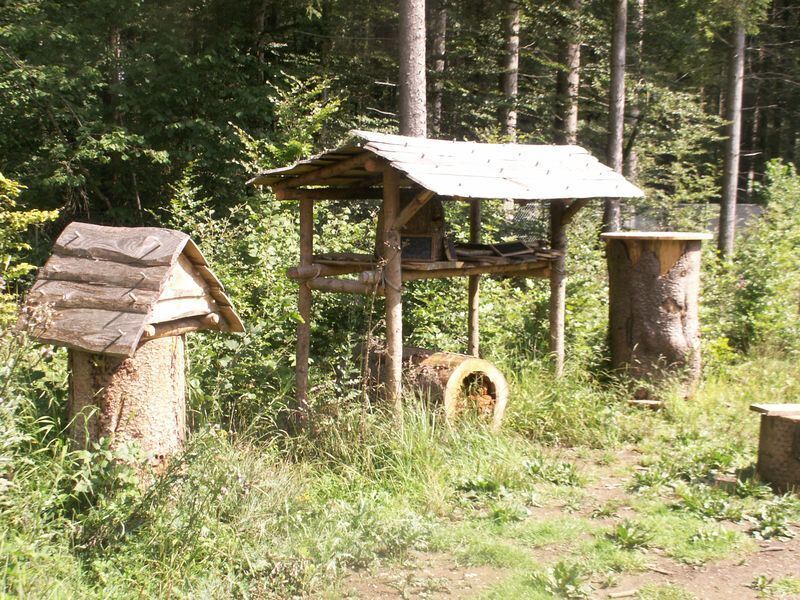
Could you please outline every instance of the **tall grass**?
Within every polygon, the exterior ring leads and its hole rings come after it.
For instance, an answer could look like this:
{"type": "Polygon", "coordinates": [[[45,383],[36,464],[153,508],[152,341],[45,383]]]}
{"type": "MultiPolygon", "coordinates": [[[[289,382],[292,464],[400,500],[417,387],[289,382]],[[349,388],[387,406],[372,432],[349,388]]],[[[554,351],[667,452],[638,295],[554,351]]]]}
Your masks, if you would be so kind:
{"type": "Polygon", "coordinates": [[[0,589],[13,596],[50,598],[209,597],[284,597],[307,594],[325,587],[346,569],[399,558],[440,539],[450,523],[470,515],[491,524],[514,523],[541,486],[581,486],[583,478],[574,466],[553,458],[548,446],[617,447],[631,440],[642,440],[652,466],[668,460],[676,469],[695,465],[684,479],[702,476],[705,469],[721,465],[742,467],[753,460],[755,418],[746,412],[749,401],[787,401],[800,393],[800,369],[795,362],[766,357],[746,361],[706,380],[693,399],[671,396],[663,413],[632,412],[623,401],[622,388],[608,387],[573,369],[557,384],[537,362],[524,363],[511,377],[513,394],[504,430],[495,434],[479,421],[444,422],[439,412],[410,397],[400,417],[356,402],[342,404],[338,411],[318,415],[315,427],[296,435],[264,436],[262,427],[233,433],[208,423],[195,429],[185,453],[174,460],[168,472],[144,488],[135,482],[136,456],[134,449],[112,451],[103,443],[88,453],[69,448],[63,430],[63,355],[47,356],[29,345],[4,338],[3,402],[0,406],[0,558],[5,566],[0,589]]]}

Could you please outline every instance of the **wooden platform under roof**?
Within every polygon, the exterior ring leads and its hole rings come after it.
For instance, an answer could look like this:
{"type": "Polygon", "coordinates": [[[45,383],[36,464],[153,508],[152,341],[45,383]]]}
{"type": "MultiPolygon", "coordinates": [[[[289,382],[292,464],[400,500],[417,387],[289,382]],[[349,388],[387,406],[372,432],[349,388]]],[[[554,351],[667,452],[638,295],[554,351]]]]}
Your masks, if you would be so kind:
{"type": "Polygon", "coordinates": [[[642,197],[644,192],[580,147],[571,146],[475,143],[417,138],[353,130],[351,143],[285,167],[262,172],[247,183],[271,188],[278,200],[299,200],[300,263],[286,274],[299,281],[296,371],[296,396],[301,413],[308,410],[308,377],[313,290],[385,296],[386,360],[385,380],[387,397],[399,406],[401,393],[403,282],[416,279],[468,276],[468,353],[478,356],[479,275],[490,274],[526,277],[550,276],[551,289],[557,292],[550,310],[550,335],[557,373],[563,363],[563,299],[565,276],[566,226],[582,208],[593,199],[642,197]],[[469,244],[481,244],[481,203],[483,199],[501,199],[524,203],[537,200],[554,201],[550,209],[550,249],[542,247],[526,256],[513,256],[514,250],[493,257],[452,253],[438,216],[443,213],[441,201],[462,200],[470,203],[469,244]],[[382,200],[376,231],[375,255],[314,255],[314,224],[315,200],[382,200]],[[431,224],[428,232],[419,232],[419,222],[431,224]],[[357,274],[359,279],[336,277],[357,274]],[[424,254],[425,262],[413,261],[424,254]]]}

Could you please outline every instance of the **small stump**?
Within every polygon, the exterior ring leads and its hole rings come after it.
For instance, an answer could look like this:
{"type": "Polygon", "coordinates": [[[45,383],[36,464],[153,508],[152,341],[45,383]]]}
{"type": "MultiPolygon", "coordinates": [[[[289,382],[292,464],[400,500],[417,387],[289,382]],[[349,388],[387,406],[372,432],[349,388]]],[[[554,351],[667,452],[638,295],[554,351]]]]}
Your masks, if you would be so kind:
{"type": "Polygon", "coordinates": [[[791,491],[800,491],[800,404],[753,404],[750,409],[761,414],[757,468],[759,477],[780,492],[791,491]]]}
{"type": "Polygon", "coordinates": [[[672,232],[615,232],[601,235],[607,242],[610,304],[609,319],[612,366],[636,379],[649,379],[660,376],[667,370],[683,372],[688,378],[691,388],[700,376],[700,340],[698,312],[702,240],[710,239],[711,234],[672,232]]]}
{"type": "Polygon", "coordinates": [[[103,438],[111,438],[111,448],[132,440],[138,443],[151,465],[160,466],[165,459],[182,448],[185,438],[185,333],[207,329],[242,333],[244,329],[221,285],[197,247],[185,233],[158,228],[117,228],[72,222],[55,242],[53,254],[39,273],[26,301],[31,309],[48,306],[49,319],[30,333],[41,341],[69,347],[70,387],[68,410],[69,435],[77,447],[85,448],[103,438]]]}
{"type": "Polygon", "coordinates": [[[153,465],[160,464],[165,458],[181,450],[185,437],[185,340],[183,336],[170,336],[142,343],[132,357],[121,357],[69,349],[70,384],[68,408],[70,438],[82,449],[98,439],[113,437],[114,445],[135,441],[153,465]]]}

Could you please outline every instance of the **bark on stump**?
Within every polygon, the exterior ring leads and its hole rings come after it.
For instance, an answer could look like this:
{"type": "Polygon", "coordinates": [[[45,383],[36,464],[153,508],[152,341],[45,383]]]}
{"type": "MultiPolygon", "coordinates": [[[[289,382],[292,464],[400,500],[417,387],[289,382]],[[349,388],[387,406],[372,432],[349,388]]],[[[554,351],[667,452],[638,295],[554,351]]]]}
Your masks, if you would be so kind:
{"type": "Polygon", "coordinates": [[[686,376],[690,389],[700,376],[700,339],[698,310],[702,240],[711,238],[710,234],[696,233],[675,233],[617,232],[602,235],[607,242],[610,295],[610,340],[612,367],[638,380],[656,379],[668,372],[679,372],[686,376]]]}
{"type": "Polygon", "coordinates": [[[112,447],[128,442],[137,442],[152,466],[160,466],[166,458],[182,449],[185,439],[185,342],[183,336],[173,336],[143,342],[132,357],[122,357],[69,350],[70,379],[68,409],[69,435],[78,447],[85,448],[103,438],[112,436],[112,447]]]}
{"type": "Polygon", "coordinates": [[[778,492],[795,491],[800,491],[800,414],[761,414],[757,470],[760,480],[770,483],[778,492]]]}

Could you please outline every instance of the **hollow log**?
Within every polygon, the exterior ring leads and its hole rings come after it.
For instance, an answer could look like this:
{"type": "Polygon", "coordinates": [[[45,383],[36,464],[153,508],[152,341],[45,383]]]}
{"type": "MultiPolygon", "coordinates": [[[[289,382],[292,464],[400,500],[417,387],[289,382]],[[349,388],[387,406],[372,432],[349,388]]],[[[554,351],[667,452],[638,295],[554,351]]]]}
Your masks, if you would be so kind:
{"type": "Polygon", "coordinates": [[[77,447],[86,448],[103,438],[112,437],[112,448],[126,442],[136,442],[144,453],[151,465],[158,467],[171,455],[182,449],[185,439],[185,341],[181,335],[143,342],[132,357],[123,357],[69,350],[70,379],[68,404],[69,436],[77,447]]]}
{"type": "Polygon", "coordinates": [[[710,238],[707,234],[627,232],[606,234],[610,292],[610,339],[612,367],[636,379],[654,379],[671,372],[684,374],[691,389],[700,374],[700,337],[698,307],[700,282],[701,240],[710,238]]]}
{"type": "MultiPolygon", "coordinates": [[[[468,355],[435,351],[405,346],[403,350],[403,388],[419,395],[434,406],[441,406],[447,419],[452,420],[463,414],[476,414],[490,423],[493,429],[499,429],[509,398],[509,387],[503,374],[490,362],[468,355]]],[[[385,365],[385,350],[379,347],[371,350],[366,363],[369,368],[368,381],[375,384],[383,380],[385,365]]]]}

